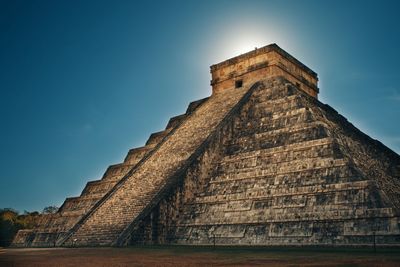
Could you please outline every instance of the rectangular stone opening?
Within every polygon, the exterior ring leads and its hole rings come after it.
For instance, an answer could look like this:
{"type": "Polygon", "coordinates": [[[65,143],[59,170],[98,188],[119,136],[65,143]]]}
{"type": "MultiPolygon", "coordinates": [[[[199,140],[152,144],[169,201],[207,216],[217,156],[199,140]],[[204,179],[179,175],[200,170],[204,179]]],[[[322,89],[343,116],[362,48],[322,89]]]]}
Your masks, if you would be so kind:
{"type": "Polygon", "coordinates": [[[243,80],[236,80],[235,83],[235,88],[241,88],[243,85],[243,80]]]}

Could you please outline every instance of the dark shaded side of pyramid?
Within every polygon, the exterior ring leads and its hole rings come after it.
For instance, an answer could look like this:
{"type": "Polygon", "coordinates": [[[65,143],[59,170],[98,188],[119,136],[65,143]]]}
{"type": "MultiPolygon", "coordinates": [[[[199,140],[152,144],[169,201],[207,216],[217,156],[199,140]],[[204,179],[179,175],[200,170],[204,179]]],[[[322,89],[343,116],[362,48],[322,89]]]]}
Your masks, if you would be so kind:
{"type": "Polygon", "coordinates": [[[176,185],[167,192],[164,198],[152,212],[135,227],[130,236],[130,244],[186,244],[263,245],[368,245],[373,243],[374,235],[377,243],[389,245],[400,244],[400,158],[398,154],[361,132],[333,109],[306,95],[285,79],[280,77],[262,81],[248,101],[214,136],[202,155],[195,160],[176,185]]]}

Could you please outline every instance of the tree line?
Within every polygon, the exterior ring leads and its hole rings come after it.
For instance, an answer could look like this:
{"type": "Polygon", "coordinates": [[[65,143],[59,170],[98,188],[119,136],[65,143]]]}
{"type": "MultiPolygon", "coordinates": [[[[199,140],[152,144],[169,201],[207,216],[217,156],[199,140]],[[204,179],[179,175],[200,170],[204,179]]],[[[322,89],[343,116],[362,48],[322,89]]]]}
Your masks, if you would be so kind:
{"type": "Polygon", "coordinates": [[[31,229],[35,227],[41,214],[49,214],[57,212],[58,207],[54,206],[48,206],[50,207],[45,207],[41,213],[37,211],[31,212],[26,211],[21,214],[17,211],[13,209],[9,208],[0,209],[0,247],[5,247],[10,245],[12,241],[18,230],[23,229],[31,229]]]}

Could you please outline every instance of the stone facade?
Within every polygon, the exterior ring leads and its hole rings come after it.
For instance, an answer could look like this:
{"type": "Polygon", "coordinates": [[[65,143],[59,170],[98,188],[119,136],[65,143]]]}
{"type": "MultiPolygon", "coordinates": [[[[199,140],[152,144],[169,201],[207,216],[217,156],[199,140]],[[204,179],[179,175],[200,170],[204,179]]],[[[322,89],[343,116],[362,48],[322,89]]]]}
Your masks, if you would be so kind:
{"type": "Polygon", "coordinates": [[[252,245],[359,245],[372,244],[374,236],[378,244],[395,245],[400,243],[399,210],[400,189],[399,176],[400,159],[398,155],[362,133],[331,108],[310,97],[283,78],[274,78],[263,82],[237,114],[217,133],[213,142],[182,177],[180,183],[161,201],[157,207],[132,234],[130,244],[168,243],[202,245],[213,244],[252,245]]]}
{"type": "Polygon", "coordinates": [[[139,244],[244,245],[369,245],[375,240],[378,244],[400,245],[400,156],[379,142],[362,133],[331,107],[318,101],[317,75],[276,45],[270,45],[211,66],[213,93],[211,97],[190,104],[186,113],[171,119],[164,131],[152,134],[145,147],[131,150],[123,163],[109,167],[101,180],[88,183],[79,198],[68,198],[57,213],[44,219],[40,227],[30,231],[19,231],[13,246],[119,246],[139,244]]]}
{"type": "Polygon", "coordinates": [[[236,57],[211,66],[210,68],[212,78],[211,83],[214,94],[224,90],[236,87],[238,82],[243,86],[250,86],[256,82],[267,78],[280,76],[284,77],[289,81],[296,85],[303,91],[316,98],[319,91],[317,84],[318,81],[317,74],[280,48],[275,43],[249,52],[236,57]]]}

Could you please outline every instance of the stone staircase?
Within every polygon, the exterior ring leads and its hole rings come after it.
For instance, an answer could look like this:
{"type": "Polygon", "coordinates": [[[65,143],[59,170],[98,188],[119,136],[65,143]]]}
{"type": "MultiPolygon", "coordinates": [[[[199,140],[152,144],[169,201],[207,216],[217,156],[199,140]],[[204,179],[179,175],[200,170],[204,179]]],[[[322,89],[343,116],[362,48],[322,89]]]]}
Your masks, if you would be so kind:
{"type": "Polygon", "coordinates": [[[12,246],[17,247],[24,247],[28,246],[37,247],[42,247],[57,246],[57,239],[62,239],[72,227],[104,197],[124,176],[150,152],[176,127],[180,124],[203,103],[208,99],[201,99],[190,103],[185,113],[181,115],[171,118],[166,126],[165,130],[151,134],[144,147],[130,149],[122,163],[109,166],[100,180],[92,181],[87,183],[80,196],[67,198],[56,214],[46,215],[42,215],[38,221],[38,225],[35,229],[25,230],[20,230],[17,234],[13,241],[12,246]]]}
{"type": "Polygon", "coordinates": [[[156,204],[160,194],[173,178],[189,162],[191,157],[224,118],[247,92],[248,88],[227,90],[213,95],[189,116],[176,128],[143,160],[124,177],[90,212],[86,214],[70,232],[66,239],[60,240],[59,245],[88,246],[101,246],[120,245],[126,242],[130,227],[140,218],[146,215],[146,211],[156,204]]]}

